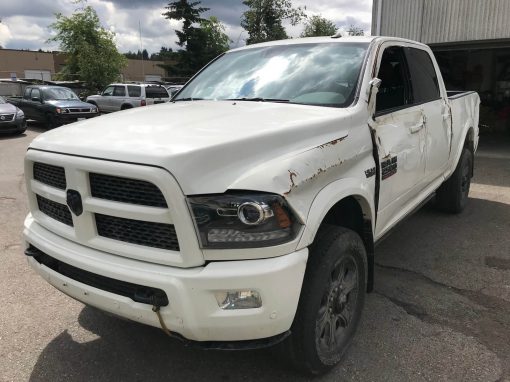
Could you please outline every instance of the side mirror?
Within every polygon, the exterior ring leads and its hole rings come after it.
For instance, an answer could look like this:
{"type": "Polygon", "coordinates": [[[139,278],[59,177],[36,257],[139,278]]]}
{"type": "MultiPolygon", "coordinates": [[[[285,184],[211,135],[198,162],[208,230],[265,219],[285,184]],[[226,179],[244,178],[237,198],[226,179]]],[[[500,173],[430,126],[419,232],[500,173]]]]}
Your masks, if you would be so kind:
{"type": "Polygon", "coordinates": [[[379,90],[382,80],[378,78],[374,78],[369,82],[369,86],[367,90],[368,96],[368,111],[371,118],[373,119],[375,112],[377,94],[379,90]]]}

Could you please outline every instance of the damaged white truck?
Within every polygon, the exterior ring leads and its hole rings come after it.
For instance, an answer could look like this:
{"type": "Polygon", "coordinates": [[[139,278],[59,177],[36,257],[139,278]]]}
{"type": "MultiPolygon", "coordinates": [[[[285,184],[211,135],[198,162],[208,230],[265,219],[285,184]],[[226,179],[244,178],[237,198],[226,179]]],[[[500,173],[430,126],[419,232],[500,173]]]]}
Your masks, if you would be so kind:
{"type": "Polygon", "coordinates": [[[474,92],[448,93],[430,48],[412,41],[386,37],[332,38],[326,37],[270,42],[232,50],[213,61],[187,83],[171,103],[124,111],[55,129],[37,137],[27,150],[25,170],[30,210],[24,226],[25,251],[30,265],[48,282],[71,297],[112,314],[157,327],[182,340],[210,348],[243,349],[280,344],[298,367],[314,375],[326,371],[340,361],[351,341],[360,320],[366,292],[373,288],[375,244],[398,223],[435,195],[438,207],[450,213],[461,212],[467,202],[478,135],[479,96],[474,92]]]}

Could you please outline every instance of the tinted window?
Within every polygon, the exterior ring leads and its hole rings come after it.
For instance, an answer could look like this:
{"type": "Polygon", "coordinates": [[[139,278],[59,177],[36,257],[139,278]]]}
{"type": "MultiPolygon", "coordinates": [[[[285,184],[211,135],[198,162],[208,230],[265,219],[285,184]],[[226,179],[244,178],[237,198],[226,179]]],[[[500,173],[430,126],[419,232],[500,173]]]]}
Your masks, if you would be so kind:
{"type": "Polygon", "coordinates": [[[112,86],[107,87],[103,92],[102,95],[105,96],[111,96],[113,95],[114,87],[112,86]]]}
{"type": "Polygon", "coordinates": [[[438,99],[440,98],[440,94],[436,72],[428,52],[419,49],[411,48],[406,48],[406,55],[411,81],[411,85],[413,96],[413,103],[423,103],[438,99]]]}
{"type": "Polygon", "coordinates": [[[123,86],[115,86],[114,89],[113,95],[116,96],[125,96],[126,94],[125,87],[123,86]]]}
{"type": "Polygon", "coordinates": [[[74,92],[67,88],[46,88],[43,93],[45,101],[46,100],[79,100],[79,99],[74,92]]]}
{"type": "Polygon", "coordinates": [[[360,72],[368,45],[364,43],[333,42],[331,43],[314,43],[282,45],[251,48],[227,53],[209,65],[201,72],[176,96],[175,100],[188,99],[202,99],[215,100],[238,99],[266,100],[268,102],[288,102],[313,105],[341,107],[352,105],[360,72]]]}
{"type": "Polygon", "coordinates": [[[33,88],[31,94],[31,98],[36,98],[41,99],[41,97],[40,90],[36,88],[33,88]]]}
{"type": "Polygon", "coordinates": [[[24,98],[26,99],[30,99],[31,92],[31,88],[26,88],[24,92],[24,98]]]}
{"type": "Polygon", "coordinates": [[[141,88],[138,86],[128,86],[128,91],[129,97],[140,97],[141,95],[141,88]]]}
{"type": "Polygon", "coordinates": [[[404,58],[403,49],[399,47],[386,48],[383,54],[377,77],[382,81],[377,95],[376,104],[376,111],[380,112],[402,107],[409,103],[408,98],[407,71],[404,58]]]}
{"type": "Polygon", "coordinates": [[[146,98],[168,98],[169,96],[165,88],[161,87],[146,87],[146,98]]]}

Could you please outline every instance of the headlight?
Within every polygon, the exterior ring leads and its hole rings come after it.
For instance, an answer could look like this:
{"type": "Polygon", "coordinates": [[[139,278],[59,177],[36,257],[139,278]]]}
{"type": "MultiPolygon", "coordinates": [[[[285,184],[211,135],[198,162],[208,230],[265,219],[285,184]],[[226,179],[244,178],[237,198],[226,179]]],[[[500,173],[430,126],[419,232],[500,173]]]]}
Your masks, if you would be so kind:
{"type": "Polygon", "coordinates": [[[250,248],[276,245],[285,243],[295,238],[299,230],[300,225],[282,196],[272,194],[256,193],[229,193],[227,194],[191,197],[188,199],[194,218],[202,248],[250,248]]]}
{"type": "Polygon", "coordinates": [[[24,112],[20,109],[18,109],[16,113],[16,117],[17,119],[21,119],[25,117],[24,112]]]}
{"type": "Polygon", "coordinates": [[[60,114],[64,111],[60,108],[56,108],[56,113],[58,114],[60,114]]]}
{"type": "Polygon", "coordinates": [[[94,107],[90,109],[92,113],[97,113],[98,111],[97,107],[94,107]]]}

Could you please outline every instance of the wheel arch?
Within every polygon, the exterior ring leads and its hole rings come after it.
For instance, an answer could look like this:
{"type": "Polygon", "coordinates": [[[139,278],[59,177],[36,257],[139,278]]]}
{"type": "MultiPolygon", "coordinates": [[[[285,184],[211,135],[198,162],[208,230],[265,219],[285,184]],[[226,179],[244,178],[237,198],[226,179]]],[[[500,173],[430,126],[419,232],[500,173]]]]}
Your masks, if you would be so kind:
{"type": "Polygon", "coordinates": [[[304,247],[310,245],[314,240],[319,230],[323,224],[335,225],[350,229],[358,233],[362,239],[366,249],[368,269],[367,291],[373,290],[374,272],[374,237],[373,235],[375,223],[374,216],[375,216],[374,199],[368,190],[371,188],[366,184],[355,184],[357,180],[340,180],[331,184],[321,191],[314,201],[312,205],[307,219],[305,231],[300,241],[299,247],[304,247]],[[338,193],[339,188],[344,192],[338,193]]]}

